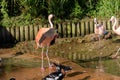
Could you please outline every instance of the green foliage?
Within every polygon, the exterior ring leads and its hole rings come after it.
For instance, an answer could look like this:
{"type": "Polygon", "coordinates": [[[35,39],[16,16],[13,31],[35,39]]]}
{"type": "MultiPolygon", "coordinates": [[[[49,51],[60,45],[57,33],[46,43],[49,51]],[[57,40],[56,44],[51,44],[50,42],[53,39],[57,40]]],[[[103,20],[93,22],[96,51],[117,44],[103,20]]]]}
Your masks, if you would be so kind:
{"type": "Polygon", "coordinates": [[[63,19],[67,18],[70,14],[71,12],[71,10],[74,4],[73,5],[74,1],[74,0],[73,1],[67,0],[50,0],[48,3],[48,13],[53,13],[60,18],[63,19]]]}
{"type": "Polygon", "coordinates": [[[1,3],[1,8],[2,6],[1,11],[2,15],[3,13],[3,18],[7,18],[8,19],[9,18],[8,13],[7,4],[8,3],[4,1],[6,0],[3,0],[1,3]]]}
{"type": "Polygon", "coordinates": [[[120,0],[115,0],[117,1],[111,0],[2,0],[1,2],[0,0],[1,5],[0,6],[0,19],[2,19],[0,23],[1,24],[4,26],[25,25],[33,24],[35,23],[39,24],[38,20],[39,21],[47,21],[48,14],[52,13],[56,15],[56,21],[58,21],[68,19],[76,19],[76,20],[88,17],[90,18],[97,17],[103,18],[104,17],[111,17],[113,15],[120,17],[120,0]]]}
{"type": "Polygon", "coordinates": [[[8,13],[7,4],[8,3],[4,0],[1,2],[1,14],[3,15],[2,18],[3,19],[0,24],[2,24],[4,26],[9,26],[10,25],[10,21],[8,13]]]}
{"type": "Polygon", "coordinates": [[[111,0],[100,0],[100,1],[97,6],[96,11],[96,16],[99,17],[109,17],[113,15],[115,15],[120,16],[120,13],[119,15],[120,11],[120,7],[119,3],[120,5],[120,0],[115,0],[117,1],[111,0]]]}
{"type": "Polygon", "coordinates": [[[75,18],[80,18],[82,16],[83,12],[83,10],[82,10],[80,5],[79,5],[77,1],[75,1],[75,7],[74,7],[72,12],[70,16],[74,17],[75,18]]]}
{"type": "Polygon", "coordinates": [[[45,9],[45,5],[44,0],[20,0],[20,1],[22,8],[22,14],[29,14],[33,17],[37,17],[41,14],[39,13],[43,11],[44,14],[43,8],[44,9],[45,9]]]}

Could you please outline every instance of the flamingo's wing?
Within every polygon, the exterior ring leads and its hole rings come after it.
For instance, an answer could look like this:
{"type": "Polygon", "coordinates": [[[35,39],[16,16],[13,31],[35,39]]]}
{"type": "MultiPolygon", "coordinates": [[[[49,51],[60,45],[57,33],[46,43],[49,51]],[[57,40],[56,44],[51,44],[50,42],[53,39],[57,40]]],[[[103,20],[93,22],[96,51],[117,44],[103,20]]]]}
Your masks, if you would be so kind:
{"type": "Polygon", "coordinates": [[[48,31],[43,34],[39,41],[39,43],[43,43],[41,42],[43,41],[48,37],[52,37],[54,34],[54,28],[50,28],[48,31]]]}
{"type": "Polygon", "coordinates": [[[96,28],[97,27],[98,28],[104,25],[100,24],[97,24],[96,28]]]}

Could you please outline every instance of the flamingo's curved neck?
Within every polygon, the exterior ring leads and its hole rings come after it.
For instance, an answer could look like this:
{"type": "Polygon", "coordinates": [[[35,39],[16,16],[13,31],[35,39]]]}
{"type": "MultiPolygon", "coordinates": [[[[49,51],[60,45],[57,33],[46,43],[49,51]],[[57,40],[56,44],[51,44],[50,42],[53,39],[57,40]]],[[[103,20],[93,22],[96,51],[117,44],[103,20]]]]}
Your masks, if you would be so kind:
{"type": "Polygon", "coordinates": [[[117,21],[115,17],[114,19],[115,21],[112,28],[114,32],[116,29],[115,29],[117,21]]]}
{"type": "Polygon", "coordinates": [[[51,20],[51,18],[49,18],[50,28],[53,28],[53,24],[51,20]]]}

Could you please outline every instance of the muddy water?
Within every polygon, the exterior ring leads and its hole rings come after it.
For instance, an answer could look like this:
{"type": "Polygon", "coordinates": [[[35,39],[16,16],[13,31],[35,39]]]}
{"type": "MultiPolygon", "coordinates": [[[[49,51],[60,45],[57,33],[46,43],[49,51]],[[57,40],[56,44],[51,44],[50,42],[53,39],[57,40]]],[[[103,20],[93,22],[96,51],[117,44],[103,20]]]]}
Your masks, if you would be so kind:
{"type": "MultiPolygon", "coordinates": [[[[61,60],[61,58],[57,61],[63,61],[61,62],[62,64],[64,63],[69,66],[72,66],[73,68],[74,69],[70,72],[68,72],[67,76],[63,79],[66,80],[120,80],[119,73],[120,68],[118,66],[119,64],[120,63],[114,60],[110,60],[112,61],[101,59],[102,60],[101,64],[99,64],[99,60],[89,60],[88,62],[81,62],[80,60],[78,64],[77,64],[70,61],[61,60]],[[99,71],[99,67],[102,68],[103,68],[104,72],[100,73],[99,71]],[[109,73],[111,74],[106,74],[106,72],[109,73]],[[77,65],[80,64],[81,66],[77,65]],[[70,62],[72,63],[69,63],[70,62]],[[115,76],[116,75],[118,76],[115,76]]],[[[26,63],[25,67],[20,65],[24,65],[25,64],[17,64],[20,66],[15,65],[14,65],[7,67],[3,66],[4,70],[0,67],[1,77],[0,75],[0,80],[8,80],[12,77],[15,77],[16,79],[17,80],[41,80],[43,76],[49,74],[48,69],[46,69],[45,74],[42,76],[41,72],[40,67],[39,65],[33,64],[31,63],[36,63],[34,62],[30,63],[26,63]],[[32,66],[30,65],[34,65],[36,66],[32,66]],[[27,67],[29,66],[31,67],[27,67]]],[[[68,55],[69,52],[76,53],[83,53],[88,55],[89,54],[94,57],[98,55],[98,49],[97,51],[96,47],[98,43],[97,42],[91,43],[81,43],[75,42],[75,43],[73,42],[77,40],[71,40],[71,42],[63,43],[62,42],[53,46],[52,47],[49,52],[52,53],[63,53],[68,55]],[[88,46],[92,46],[91,48],[88,46]],[[88,51],[89,49],[89,53],[88,51]]],[[[35,61],[33,60],[37,58],[29,53],[35,53],[39,55],[37,57],[40,55],[40,51],[36,52],[33,52],[33,46],[31,49],[31,47],[33,43],[29,44],[20,43],[19,47],[16,46],[16,48],[10,49],[0,49],[0,57],[4,57],[7,58],[13,56],[13,54],[16,54],[16,52],[23,52],[23,54],[15,56],[17,57],[15,58],[21,58],[30,59],[32,61],[35,61]],[[13,49],[18,50],[16,51],[12,51],[13,49]],[[31,59],[32,57],[32,60],[31,59]]],[[[100,51],[104,53],[104,56],[115,53],[120,44],[120,43],[114,43],[110,41],[103,41],[102,45],[105,47],[100,50],[100,51]]],[[[41,61],[40,57],[39,60],[40,61],[41,61]]],[[[20,63],[24,63],[24,61],[20,63]]],[[[12,60],[11,63],[13,62],[12,60]]],[[[96,59],[96,57],[94,58],[96,59]]],[[[118,61],[120,61],[119,59],[118,61]]],[[[57,57],[58,59],[58,56],[57,57]]]]}
{"type": "MultiPolygon", "coordinates": [[[[98,62],[93,61],[95,62],[80,62],[80,65],[83,67],[81,67],[78,65],[72,62],[60,59],[59,61],[63,61],[60,63],[66,63],[66,65],[69,65],[73,67],[72,71],[68,72],[66,78],[65,76],[64,80],[74,80],[72,79],[77,80],[119,80],[120,78],[112,76],[115,75],[120,76],[120,71],[119,71],[120,69],[118,65],[119,64],[115,62],[117,61],[115,60],[102,61],[101,64],[98,62]],[[99,69],[101,65],[104,71],[102,73],[99,69]],[[105,74],[106,72],[114,75],[110,75],[104,76],[107,74],[105,74]],[[115,73],[110,73],[113,72],[115,73]],[[107,65],[108,64],[110,65],[107,65]],[[95,70],[92,70],[93,69],[95,70]]],[[[49,74],[49,71],[47,67],[44,72],[41,71],[40,66],[33,66],[35,67],[31,66],[29,67],[24,65],[24,67],[19,65],[20,66],[6,65],[7,66],[3,65],[5,66],[1,67],[1,71],[2,73],[0,75],[0,80],[9,80],[11,78],[16,78],[16,80],[40,80],[45,76],[49,74]]]]}
{"type": "MultiPolygon", "coordinates": [[[[40,80],[45,76],[49,74],[49,70],[46,66],[46,68],[44,72],[41,71],[40,66],[34,67],[36,66],[32,67],[27,67],[15,66],[11,65],[13,66],[9,65],[10,66],[6,65],[8,66],[3,65],[5,66],[1,67],[2,71],[2,74],[0,74],[0,80],[9,80],[11,78],[16,78],[16,80],[40,80]]],[[[72,71],[68,72],[65,78],[65,80],[71,80],[76,79],[74,80],[82,79],[87,76],[89,76],[89,70],[87,74],[83,74],[84,70],[83,68],[76,64],[70,61],[62,59],[59,59],[60,63],[62,64],[66,63],[66,65],[68,65],[72,67],[74,69],[72,71]],[[80,74],[81,77],[79,77],[80,74]]],[[[57,59],[59,58],[55,59],[55,60],[59,60],[57,59]]]]}
{"type": "Polygon", "coordinates": [[[113,75],[120,76],[120,59],[108,59],[110,60],[106,59],[104,59],[100,61],[95,60],[97,61],[82,61],[78,63],[79,65],[85,68],[97,69],[101,69],[103,71],[107,73],[109,73],[113,75]]]}

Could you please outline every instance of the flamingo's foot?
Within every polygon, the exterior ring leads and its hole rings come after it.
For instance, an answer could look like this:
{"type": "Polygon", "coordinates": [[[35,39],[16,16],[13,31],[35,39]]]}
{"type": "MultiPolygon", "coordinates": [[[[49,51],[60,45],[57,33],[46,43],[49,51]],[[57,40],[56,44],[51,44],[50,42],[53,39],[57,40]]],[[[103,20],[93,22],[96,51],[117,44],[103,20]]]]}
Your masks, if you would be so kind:
{"type": "Polygon", "coordinates": [[[120,56],[116,55],[111,55],[113,56],[109,56],[111,57],[109,58],[116,59],[120,58],[120,56]]]}
{"type": "Polygon", "coordinates": [[[42,72],[45,71],[45,68],[41,67],[41,70],[42,72]]]}
{"type": "Polygon", "coordinates": [[[52,66],[49,66],[49,70],[53,69],[52,68],[52,66]]]}
{"type": "Polygon", "coordinates": [[[49,66],[49,75],[52,71],[52,66],[49,66]]]}

